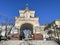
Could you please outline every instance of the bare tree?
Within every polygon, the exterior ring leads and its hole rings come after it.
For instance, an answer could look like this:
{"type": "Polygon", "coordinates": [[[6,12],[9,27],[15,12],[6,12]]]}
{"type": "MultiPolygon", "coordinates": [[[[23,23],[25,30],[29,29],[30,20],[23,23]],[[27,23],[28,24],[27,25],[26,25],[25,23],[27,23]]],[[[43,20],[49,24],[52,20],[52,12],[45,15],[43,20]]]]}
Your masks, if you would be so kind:
{"type": "Polygon", "coordinates": [[[0,13],[0,17],[1,17],[5,18],[3,24],[2,22],[2,26],[5,26],[5,37],[7,38],[11,31],[14,25],[14,23],[12,23],[12,20],[11,18],[5,15],[0,13]],[[12,26],[9,31],[8,33],[7,30],[8,32],[7,27],[9,25],[6,25],[10,23],[12,26]],[[11,22],[7,23],[7,21],[9,21],[10,19],[11,22]]]}

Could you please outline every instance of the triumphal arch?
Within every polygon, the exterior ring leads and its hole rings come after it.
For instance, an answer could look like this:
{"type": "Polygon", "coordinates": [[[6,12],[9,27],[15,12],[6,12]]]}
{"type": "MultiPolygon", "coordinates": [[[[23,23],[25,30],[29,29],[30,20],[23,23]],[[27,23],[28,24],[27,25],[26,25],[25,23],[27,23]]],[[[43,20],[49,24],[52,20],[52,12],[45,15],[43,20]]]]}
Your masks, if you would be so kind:
{"type": "MultiPolygon", "coordinates": [[[[40,29],[39,28],[40,25],[39,25],[39,18],[38,17],[35,17],[35,11],[34,10],[30,10],[27,6],[25,10],[19,10],[19,14],[20,16],[16,16],[15,19],[17,20],[15,21],[15,26],[18,29],[18,33],[19,33],[19,39],[21,39],[24,34],[23,34],[23,30],[27,29],[30,30],[30,34],[32,39],[35,39],[35,38],[38,39],[39,38],[42,39],[43,36],[42,35],[40,35],[40,29]],[[34,35],[36,35],[35,37],[34,35]],[[40,37],[38,35],[40,35],[40,37]],[[38,35],[35,34],[38,34],[38,35]],[[38,37],[37,36],[38,36],[38,37]]],[[[24,37],[23,38],[24,38],[24,37]]]]}

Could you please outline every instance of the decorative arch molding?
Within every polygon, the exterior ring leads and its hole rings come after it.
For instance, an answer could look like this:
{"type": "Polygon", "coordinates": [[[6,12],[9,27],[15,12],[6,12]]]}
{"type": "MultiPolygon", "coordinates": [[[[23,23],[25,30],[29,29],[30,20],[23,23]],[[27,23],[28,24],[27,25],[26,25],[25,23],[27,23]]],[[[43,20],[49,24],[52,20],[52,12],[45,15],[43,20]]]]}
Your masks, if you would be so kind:
{"type": "Polygon", "coordinates": [[[29,23],[25,23],[21,25],[20,28],[20,35],[24,29],[29,29],[32,33],[33,35],[33,25],[29,23]]]}
{"type": "Polygon", "coordinates": [[[19,36],[20,39],[21,41],[23,37],[24,39],[24,35],[23,31],[26,29],[31,31],[31,36],[33,33],[33,25],[29,23],[23,23],[25,24],[21,24],[20,28],[19,32],[20,30],[20,36],[19,34],[20,38],[19,36]]]}

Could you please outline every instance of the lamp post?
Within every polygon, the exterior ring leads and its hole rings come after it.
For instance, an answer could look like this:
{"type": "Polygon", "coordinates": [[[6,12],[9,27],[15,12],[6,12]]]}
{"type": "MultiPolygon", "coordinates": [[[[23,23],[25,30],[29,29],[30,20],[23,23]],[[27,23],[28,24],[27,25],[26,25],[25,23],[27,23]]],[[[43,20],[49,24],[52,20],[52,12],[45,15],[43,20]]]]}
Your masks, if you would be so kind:
{"type": "Polygon", "coordinates": [[[53,25],[54,31],[54,35],[56,38],[56,24],[53,25]]]}
{"type": "Polygon", "coordinates": [[[36,28],[35,26],[35,30],[34,41],[36,37],[36,28]]]}
{"type": "Polygon", "coordinates": [[[2,30],[0,28],[0,42],[1,40],[1,34],[2,30]]]}
{"type": "Polygon", "coordinates": [[[37,25],[35,28],[35,36],[34,34],[35,38],[34,36],[35,40],[36,40],[36,33],[38,29],[37,25]]]}
{"type": "Polygon", "coordinates": [[[57,29],[57,36],[59,40],[59,30],[60,28],[59,27],[55,28],[57,29]]]}

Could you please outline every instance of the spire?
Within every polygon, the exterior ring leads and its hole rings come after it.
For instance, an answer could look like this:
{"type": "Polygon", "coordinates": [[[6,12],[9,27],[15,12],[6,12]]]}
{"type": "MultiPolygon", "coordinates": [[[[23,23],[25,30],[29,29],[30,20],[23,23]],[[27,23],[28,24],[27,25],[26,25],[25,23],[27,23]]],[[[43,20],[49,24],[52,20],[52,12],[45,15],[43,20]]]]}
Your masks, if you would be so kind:
{"type": "Polygon", "coordinates": [[[28,5],[27,3],[26,5],[26,9],[24,10],[28,11],[29,10],[28,5]]]}

